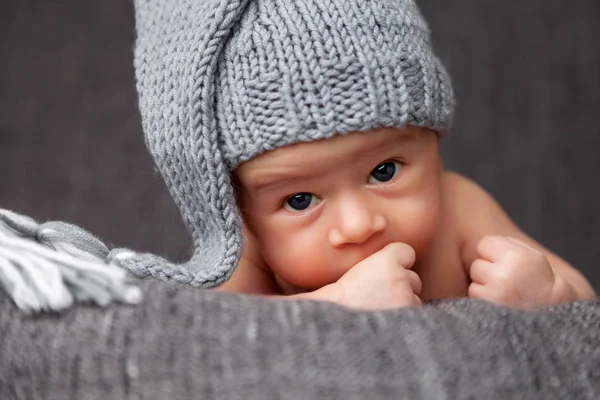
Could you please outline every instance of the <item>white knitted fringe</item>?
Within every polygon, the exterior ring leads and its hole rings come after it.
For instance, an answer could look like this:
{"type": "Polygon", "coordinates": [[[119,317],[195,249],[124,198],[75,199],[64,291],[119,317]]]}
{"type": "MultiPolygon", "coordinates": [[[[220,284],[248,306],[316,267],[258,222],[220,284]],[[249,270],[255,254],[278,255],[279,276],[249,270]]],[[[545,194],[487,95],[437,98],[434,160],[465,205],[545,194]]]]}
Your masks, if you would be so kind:
{"type": "Polygon", "coordinates": [[[19,309],[28,314],[44,311],[59,311],[72,306],[75,301],[80,302],[90,301],[104,307],[114,301],[131,304],[139,303],[143,296],[138,287],[127,284],[125,271],[115,265],[104,263],[93,256],[71,246],[67,243],[63,243],[53,249],[21,235],[0,221],[0,286],[13,300],[19,309]]]}

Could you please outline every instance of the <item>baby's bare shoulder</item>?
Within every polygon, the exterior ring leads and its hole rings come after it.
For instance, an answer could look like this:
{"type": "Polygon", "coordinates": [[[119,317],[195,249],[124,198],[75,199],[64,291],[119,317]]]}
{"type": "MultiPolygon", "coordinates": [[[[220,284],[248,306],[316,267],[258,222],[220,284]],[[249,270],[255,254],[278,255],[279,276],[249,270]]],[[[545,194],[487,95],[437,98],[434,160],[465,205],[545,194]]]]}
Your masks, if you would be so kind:
{"type": "Polygon", "coordinates": [[[442,188],[444,195],[455,201],[458,199],[463,200],[467,199],[472,196],[479,197],[482,195],[488,195],[483,188],[472,180],[459,173],[447,170],[443,172],[442,179],[442,188]]]}
{"type": "Polygon", "coordinates": [[[475,250],[478,243],[485,236],[492,235],[513,236],[525,240],[529,239],[516,225],[495,199],[483,188],[475,182],[455,172],[444,172],[442,188],[444,203],[444,211],[448,222],[453,227],[451,228],[460,239],[463,262],[470,264],[475,256],[475,250]]]}
{"type": "Polygon", "coordinates": [[[499,205],[490,194],[474,181],[458,173],[449,171],[444,171],[442,178],[442,190],[444,205],[444,211],[449,213],[455,220],[452,222],[467,221],[473,221],[480,217],[485,218],[492,216],[497,216],[504,213],[499,205]]]}

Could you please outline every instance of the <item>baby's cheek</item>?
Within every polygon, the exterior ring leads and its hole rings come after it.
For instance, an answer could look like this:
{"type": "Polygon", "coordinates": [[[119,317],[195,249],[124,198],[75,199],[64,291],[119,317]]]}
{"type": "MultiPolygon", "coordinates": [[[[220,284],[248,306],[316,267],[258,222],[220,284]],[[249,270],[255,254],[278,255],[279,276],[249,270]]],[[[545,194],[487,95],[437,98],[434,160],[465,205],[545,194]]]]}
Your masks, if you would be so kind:
{"type": "Polygon", "coordinates": [[[313,290],[319,288],[335,281],[334,272],[331,267],[327,265],[327,249],[324,248],[323,242],[314,237],[309,236],[305,237],[300,235],[289,237],[280,236],[274,239],[269,245],[263,247],[263,254],[268,265],[275,274],[285,281],[293,285],[309,290],[313,290]]]}
{"type": "Polygon", "coordinates": [[[440,209],[438,203],[434,201],[419,201],[417,200],[404,207],[401,214],[398,219],[398,224],[399,230],[404,242],[410,245],[416,252],[417,258],[428,251],[434,239],[440,224],[440,209]]]}

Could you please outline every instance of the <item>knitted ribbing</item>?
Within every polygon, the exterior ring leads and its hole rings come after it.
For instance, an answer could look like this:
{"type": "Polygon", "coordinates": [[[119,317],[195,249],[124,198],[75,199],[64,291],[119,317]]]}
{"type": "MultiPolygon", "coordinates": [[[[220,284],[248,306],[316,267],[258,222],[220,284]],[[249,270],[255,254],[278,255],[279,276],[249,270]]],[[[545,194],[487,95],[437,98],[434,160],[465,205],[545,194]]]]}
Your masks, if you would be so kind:
{"type": "Polygon", "coordinates": [[[178,267],[152,255],[116,257],[121,264],[141,275],[154,275],[203,287],[215,286],[227,279],[237,265],[242,245],[241,222],[230,179],[230,172],[241,163],[267,151],[296,142],[316,140],[355,131],[366,131],[377,127],[414,125],[445,132],[450,125],[453,108],[453,96],[450,81],[443,67],[432,51],[427,25],[412,0],[137,0],[136,5],[137,39],[135,53],[135,66],[141,114],[147,145],[193,237],[196,251],[191,261],[178,267]]]}
{"type": "Polygon", "coordinates": [[[310,141],[348,132],[366,130],[382,126],[418,125],[441,131],[447,130],[452,110],[452,91],[444,69],[431,51],[428,29],[412,1],[358,1],[354,0],[302,1],[261,0],[250,3],[226,48],[220,62],[216,94],[219,138],[230,169],[262,152],[300,141],[310,141]]]}

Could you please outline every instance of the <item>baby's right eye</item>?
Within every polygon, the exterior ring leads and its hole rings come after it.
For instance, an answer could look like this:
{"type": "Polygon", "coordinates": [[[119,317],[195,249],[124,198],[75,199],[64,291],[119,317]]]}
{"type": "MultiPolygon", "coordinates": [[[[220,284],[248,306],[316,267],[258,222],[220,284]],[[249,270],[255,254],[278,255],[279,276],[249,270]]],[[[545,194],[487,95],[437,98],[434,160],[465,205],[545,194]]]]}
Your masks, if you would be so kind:
{"type": "Polygon", "coordinates": [[[310,193],[306,192],[301,192],[303,193],[298,193],[287,198],[284,203],[284,208],[288,211],[293,212],[304,211],[318,202],[318,198],[314,195],[310,193]]]}

